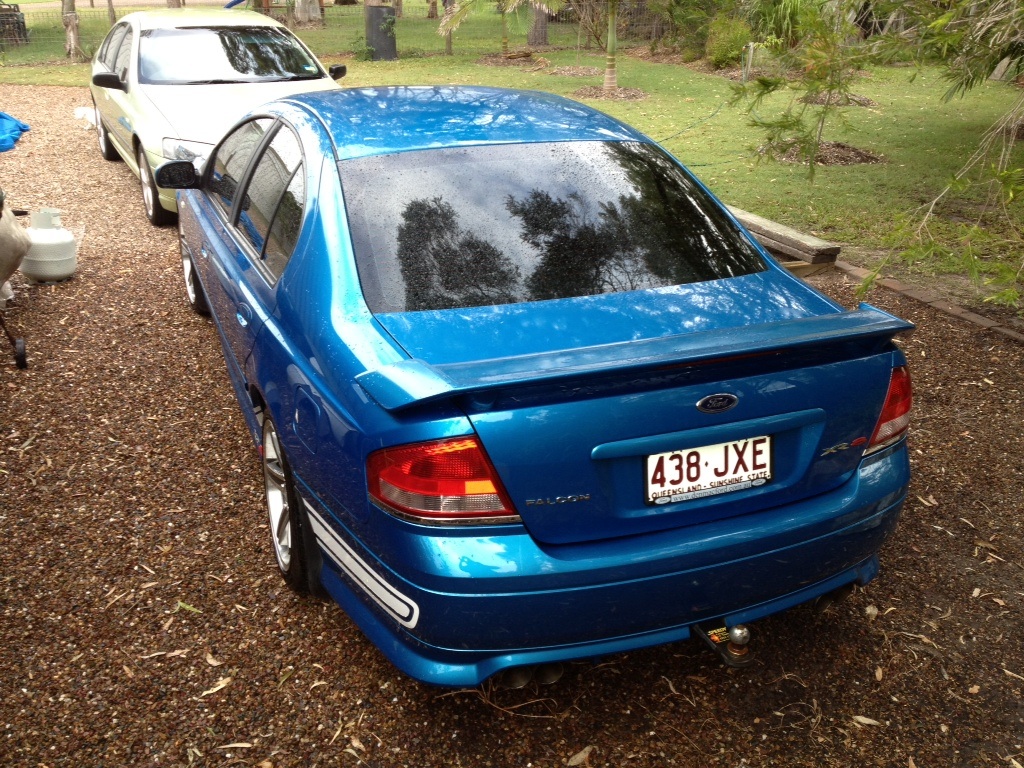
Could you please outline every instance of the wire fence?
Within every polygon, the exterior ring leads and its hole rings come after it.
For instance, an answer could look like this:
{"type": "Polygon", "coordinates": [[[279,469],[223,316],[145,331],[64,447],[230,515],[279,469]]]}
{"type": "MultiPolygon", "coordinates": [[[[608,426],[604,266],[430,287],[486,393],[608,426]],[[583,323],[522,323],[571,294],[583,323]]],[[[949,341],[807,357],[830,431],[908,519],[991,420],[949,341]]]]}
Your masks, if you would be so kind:
{"type": "MultiPolygon", "coordinates": [[[[67,61],[61,9],[0,4],[0,63],[12,65],[49,63],[67,61]]],[[[255,8],[284,21],[320,56],[367,54],[366,19],[363,5],[322,5],[320,20],[297,23],[292,5],[283,2],[255,8]]],[[[494,4],[474,13],[453,33],[451,45],[453,53],[474,54],[499,53],[504,35],[513,49],[526,47],[533,10],[528,8],[502,18],[494,4]]],[[[545,29],[545,37],[539,47],[603,49],[606,32],[605,2],[601,0],[576,0],[557,13],[539,21],[545,29]]],[[[437,32],[443,5],[425,0],[406,0],[395,4],[395,35],[399,58],[434,55],[446,52],[446,39],[437,32]]],[[[667,32],[664,17],[648,8],[646,0],[620,3],[617,31],[619,44],[656,41],[667,32]]],[[[80,2],[77,12],[82,53],[91,57],[112,25],[108,9],[86,7],[80,2]]],[[[114,10],[115,21],[131,11],[114,10]]]]}

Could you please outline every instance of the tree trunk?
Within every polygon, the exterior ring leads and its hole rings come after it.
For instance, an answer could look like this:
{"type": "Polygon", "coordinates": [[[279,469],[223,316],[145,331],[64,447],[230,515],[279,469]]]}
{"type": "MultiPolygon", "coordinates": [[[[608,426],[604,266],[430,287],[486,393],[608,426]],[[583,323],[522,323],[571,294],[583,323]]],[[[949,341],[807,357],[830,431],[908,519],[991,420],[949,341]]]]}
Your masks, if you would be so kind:
{"type": "Polygon", "coordinates": [[[296,0],[294,7],[295,18],[297,22],[304,23],[312,21],[319,21],[321,17],[319,2],[318,0],[296,0]]]}
{"type": "Polygon", "coordinates": [[[430,0],[428,7],[428,11],[427,16],[428,19],[438,19],[438,7],[437,0],[430,0]]]}
{"type": "MultiPolygon", "coordinates": [[[[449,56],[453,55],[453,49],[452,32],[448,31],[445,35],[445,55],[449,56]]],[[[454,4],[455,0],[442,0],[444,8],[447,10],[450,6],[454,4]]]]}
{"type": "Polygon", "coordinates": [[[113,3],[113,0],[107,0],[107,4],[108,20],[110,26],[113,27],[116,23],[116,15],[113,3]]]}
{"type": "Polygon", "coordinates": [[[618,0],[608,0],[608,23],[606,53],[606,68],[604,77],[603,90],[607,93],[614,91],[617,87],[616,57],[617,47],[617,10],[618,0]]]}
{"type": "Polygon", "coordinates": [[[535,5],[533,8],[533,23],[528,32],[527,42],[529,46],[548,46],[548,12],[546,8],[535,5]]]}
{"type": "Polygon", "coordinates": [[[182,4],[181,0],[166,0],[168,8],[181,8],[182,4]]]}
{"type": "Polygon", "coordinates": [[[75,0],[62,0],[62,21],[65,31],[65,49],[67,57],[76,62],[82,62],[88,60],[81,49],[79,29],[79,18],[75,6],[75,0]]]}
{"type": "Polygon", "coordinates": [[[504,9],[504,6],[499,6],[501,9],[500,14],[501,18],[502,32],[501,48],[503,56],[507,56],[509,52],[508,26],[507,15],[504,9]]]}
{"type": "Polygon", "coordinates": [[[393,0],[392,4],[395,10],[395,18],[403,18],[403,0],[393,0]]]}

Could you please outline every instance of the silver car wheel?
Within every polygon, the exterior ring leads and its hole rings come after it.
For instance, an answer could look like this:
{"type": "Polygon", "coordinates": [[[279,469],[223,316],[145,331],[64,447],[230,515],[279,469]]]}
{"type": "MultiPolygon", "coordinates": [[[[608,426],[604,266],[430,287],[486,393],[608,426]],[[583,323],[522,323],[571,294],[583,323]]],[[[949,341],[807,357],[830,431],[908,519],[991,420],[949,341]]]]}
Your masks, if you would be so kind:
{"type": "Polygon", "coordinates": [[[142,188],[143,200],[147,217],[152,220],[155,208],[158,204],[156,200],[149,168],[144,151],[140,145],[137,149],[137,160],[139,171],[139,176],[142,188]]]}
{"type": "Polygon", "coordinates": [[[107,130],[103,124],[100,112],[97,106],[94,103],[94,117],[98,140],[99,148],[102,156],[109,161],[120,159],[120,156],[111,144],[107,130]]]}
{"type": "Polygon", "coordinates": [[[263,437],[263,469],[266,497],[266,503],[274,552],[279,568],[283,574],[288,574],[291,568],[293,542],[290,498],[287,474],[284,466],[279,442],[276,430],[269,418],[264,424],[263,437]]]}
{"type": "Polygon", "coordinates": [[[179,231],[179,241],[181,256],[182,271],[187,301],[191,308],[197,313],[203,315],[209,315],[210,311],[204,290],[195,269],[195,264],[179,231]]]}
{"type": "Polygon", "coordinates": [[[159,226],[169,223],[174,218],[174,214],[164,209],[160,204],[158,191],[142,145],[136,146],[136,155],[145,211],[147,217],[152,224],[159,226]]]}

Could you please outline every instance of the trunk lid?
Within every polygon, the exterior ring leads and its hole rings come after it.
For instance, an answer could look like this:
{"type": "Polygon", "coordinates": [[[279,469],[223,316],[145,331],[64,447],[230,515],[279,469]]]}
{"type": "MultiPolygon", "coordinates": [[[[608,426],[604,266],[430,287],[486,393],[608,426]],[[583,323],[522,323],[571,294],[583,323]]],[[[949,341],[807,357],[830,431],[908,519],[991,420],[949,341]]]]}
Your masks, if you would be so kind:
{"type": "Polygon", "coordinates": [[[869,306],[845,313],[804,285],[770,271],[740,278],[657,290],[531,304],[376,316],[413,358],[358,377],[361,386],[384,407],[396,411],[443,399],[457,402],[470,419],[527,528],[539,542],[563,544],[651,532],[781,505],[836,488],[855,471],[884,401],[894,361],[892,336],[913,326],[869,306]]]}

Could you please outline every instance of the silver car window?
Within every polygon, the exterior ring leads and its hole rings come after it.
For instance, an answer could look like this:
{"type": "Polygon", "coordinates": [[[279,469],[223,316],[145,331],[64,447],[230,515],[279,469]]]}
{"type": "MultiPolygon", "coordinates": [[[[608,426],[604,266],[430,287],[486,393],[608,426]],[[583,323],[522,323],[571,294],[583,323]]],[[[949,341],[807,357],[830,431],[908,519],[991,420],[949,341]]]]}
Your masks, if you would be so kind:
{"type": "Polygon", "coordinates": [[[198,84],[317,79],[325,75],[317,61],[288,30],[274,27],[195,27],[145,30],[140,41],[139,82],[151,84],[198,84]]]}

